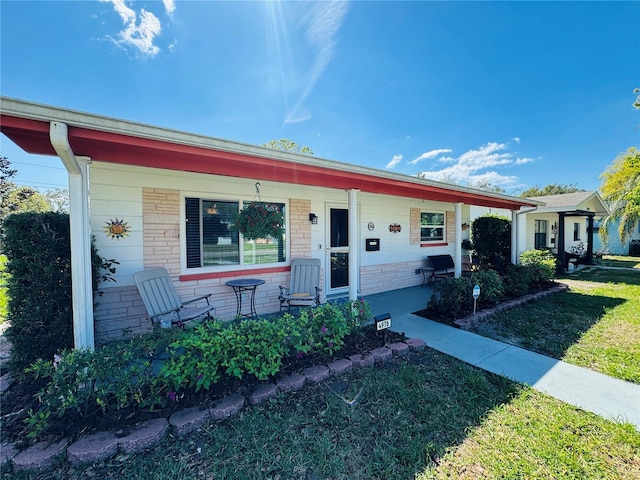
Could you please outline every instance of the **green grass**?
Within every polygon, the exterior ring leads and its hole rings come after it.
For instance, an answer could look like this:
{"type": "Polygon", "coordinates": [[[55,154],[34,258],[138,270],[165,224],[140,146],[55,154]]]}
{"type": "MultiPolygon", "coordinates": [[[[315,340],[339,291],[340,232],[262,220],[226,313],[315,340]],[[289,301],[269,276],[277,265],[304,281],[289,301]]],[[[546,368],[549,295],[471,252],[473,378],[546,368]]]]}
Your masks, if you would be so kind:
{"type": "Polygon", "coordinates": [[[169,438],[149,451],[132,455],[121,455],[99,464],[73,467],[65,464],[46,474],[7,474],[6,479],[62,478],[69,479],[238,479],[398,479],[459,478],[481,468],[488,476],[471,478],[540,478],[621,479],[640,478],[640,434],[629,425],[618,424],[569,406],[500,377],[477,369],[438,352],[428,349],[388,364],[360,371],[280,397],[264,406],[248,408],[232,420],[208,426],[183,438],[169,438]],[[359,395],[358,400],[352,407],[345,402],[359,395]]]}
{"type": "Polygon", "coordinates": [[[474,329],[476,333],[503,341],[617,378],[640,384],[640,272],[591,268],[559,280],[570,285],[570,290],[496,315],[474,329]]]}
{"type": "Polygon", "coordinates": [[[622,256],[610,255],[606,255],[599,261],[600,265],[611,267],[629,268],[633,268],[640,269],[640,257],[622,256]]]}
{"type": "MultiPolygon", "coordinates": [[[[72,467],[65,463],[46,473],[5,474],[5,479],[164,479],[380,479],[621,479],[640,478],[640,433],[630,424],[613,422],[561,402],[532,389],[478,369],[429,349],[384,365],[360,371],[277,398],[265,406],[248,408],[231,420],[210,425],[183,438],[168,438],[155,448],[133,455],[120,455],[98,464],[72,467]],[[352,407],[344,400],[359,398],[352,407]]],[[[571,290],[496,316],[488,329],[492,335],[625,380],[640,381],[640,273],[595,269],[580,272],[562,280],[570,285],[571,290]]]]}
{"type": "Polygon", "coordinates": [[[625,479],[640,478],[640,454],[639,433],[630,425],[622,426],[611,423],[530,389],[525,389],[512,402],[496,407],[487,417],[479,428],[472,429],[466,439],[459,447],[448,452],[436,469],[428,468],[416,478],[420,480],[433,479],[517,478],[522,479],[625,479]]]}

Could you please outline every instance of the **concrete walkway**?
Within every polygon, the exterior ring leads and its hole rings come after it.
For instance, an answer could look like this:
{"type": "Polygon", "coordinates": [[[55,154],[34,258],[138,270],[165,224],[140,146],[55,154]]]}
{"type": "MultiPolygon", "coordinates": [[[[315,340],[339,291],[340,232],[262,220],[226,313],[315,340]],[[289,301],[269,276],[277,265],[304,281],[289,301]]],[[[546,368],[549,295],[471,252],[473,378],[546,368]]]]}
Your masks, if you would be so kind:
{"type": "Polygon", "coordinates": [[[392,330],[405,333],[407,337],[423,339],[429,347],[485,370],[531,386],[535,389],[562,401],[611,420],[631,423],[640,431],[640,385],[620,380],[511,345],[474,334],[408,313],[424,309],[431,292],[427,289],[414,288],[365,297],[370,302],[374,316],[388,311],[392,316],[392,330]]]}

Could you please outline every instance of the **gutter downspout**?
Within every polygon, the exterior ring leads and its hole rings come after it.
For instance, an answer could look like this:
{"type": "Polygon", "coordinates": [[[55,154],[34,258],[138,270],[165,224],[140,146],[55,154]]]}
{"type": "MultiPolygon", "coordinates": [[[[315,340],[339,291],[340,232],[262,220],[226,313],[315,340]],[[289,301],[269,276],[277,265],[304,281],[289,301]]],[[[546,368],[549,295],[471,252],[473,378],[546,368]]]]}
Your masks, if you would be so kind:
{"type": "Polygon", "coordinates": [[[70,233],[71,255],[72,300],[74,348],[81,349],[95,350],[94,334],[93,297],[91,261],[91,236],[89,218],[88,166],[91,161],[89,157],[76,157],[69,143],[67,124],[60,122],[50,121],[50,140],[52,145],[68,172],[70,208],[70,233]]]}
{"type": "Polygon", "coordinates": [[[461,246],[462,238],[462,209],[463,203],[459,202],[455,204],[455,216],[454,235],[455,239],[454,258],[454,278],[461,278],[462,266],[462,250],[461,246]]]}
{"type": "Polygon", "coordinates": [[[358,219],[357,196],[359,190],[355,189],[348,190],[348,220],[349,256],[348,268],[349,290],[349,300],[354,301],[358,299],[359,281],[359,271],[360,261],[359,254],[360,244],[358,224],[358,219]]]}
{"type": "Polygon", "coordinates": [[[518,251],[518,245],[517,241],[518,237],[518,213],[515,209],[511,211],[512,216],[511,221],[511,263],[515,265],[518,263],[519,254],[518,251]]]}

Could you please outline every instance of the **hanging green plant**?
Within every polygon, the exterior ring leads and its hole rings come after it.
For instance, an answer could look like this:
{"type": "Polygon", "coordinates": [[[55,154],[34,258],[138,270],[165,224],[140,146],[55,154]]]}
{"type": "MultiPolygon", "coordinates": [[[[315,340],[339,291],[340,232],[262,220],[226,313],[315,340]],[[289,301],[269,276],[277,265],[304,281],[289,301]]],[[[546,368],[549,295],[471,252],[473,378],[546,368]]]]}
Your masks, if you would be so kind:
{"type": "Polygon", "coordinates": [[[280,210],[277,205],[259,202],[252,202],[245,205],[238,214],[235,221],[234,226],[247,240],[254,240],[268,237],[279,238],[284,234],[284,221],[283,214],[280,210]]]}

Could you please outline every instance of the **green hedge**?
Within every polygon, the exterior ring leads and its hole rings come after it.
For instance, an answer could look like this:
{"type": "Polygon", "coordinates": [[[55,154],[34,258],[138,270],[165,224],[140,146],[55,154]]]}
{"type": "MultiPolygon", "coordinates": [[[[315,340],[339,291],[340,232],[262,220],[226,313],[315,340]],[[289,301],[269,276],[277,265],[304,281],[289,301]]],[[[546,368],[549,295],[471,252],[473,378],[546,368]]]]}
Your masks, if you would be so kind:
{"type": "Polygon", "coordinates": [[[11,367],[20,371],[39,358],[53,359],[54,354],[73,345],[69,227],[68,215],[60,213],[30,213],[12,214],[5,219],[2,249],[7,256],[7,270],[9,277],[7,288],[8,298],[8,320],[11,324],[5,334],[12,344],[11,367]]]}
{"type": "Polygon", "coordinates": [[[501,272],[504,267],[510,263],[511,239],[511,222],[506,218],[493,215],[485,215],[474,220],[472,224],[472,242],[475,254],[480,265],[496,269],[501,272]]]}
{"type": "MultiPolygon", "coordinates": [[[[39,358],[51,360],[55,354],[73,346],[73,327],[71,289],[70,231],[68,214],[56,212],[37,213],[28,212],[9,215],[3,223],[2,251],[7,255],[6,269],[8,276],[7,284],[8,308],[7,319],[11,325],[5,333],[12,345],[10,365],[15,372],[20,372],[39,358]]],[[[115,272],[116,261],[101,259],[92,243],[92,265],[94,294],[102,282],[111,280],[111,274],[115,272]]]]}

